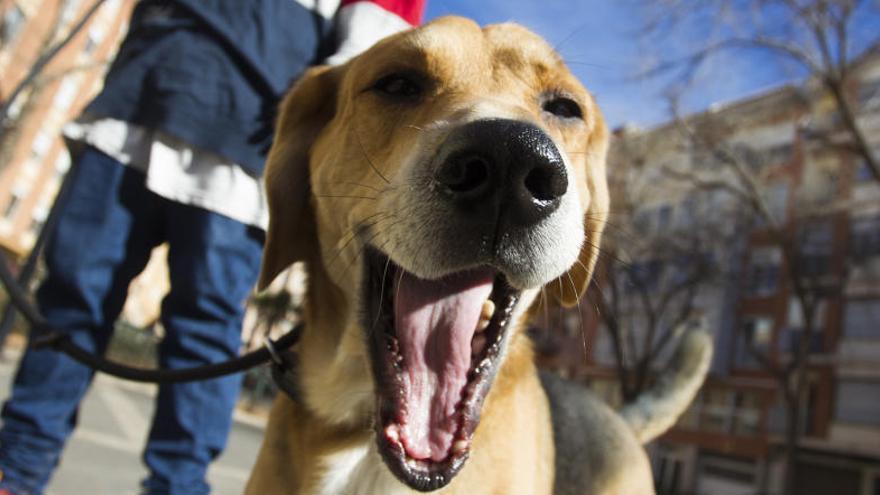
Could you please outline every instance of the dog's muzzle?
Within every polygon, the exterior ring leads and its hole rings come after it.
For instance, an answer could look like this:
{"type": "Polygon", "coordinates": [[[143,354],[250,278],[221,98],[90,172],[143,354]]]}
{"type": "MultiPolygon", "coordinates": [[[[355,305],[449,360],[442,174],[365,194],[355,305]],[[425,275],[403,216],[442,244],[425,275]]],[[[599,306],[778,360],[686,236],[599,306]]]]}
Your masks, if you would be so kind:
{"type": "Polygon", "coordinates": [[[433,179],[447,200],[458,210],[476,222],[499,221],[498,227],[532,225],[546,218],[558,208],[568,187],[568,179],[563,158],[551,138],[539,128],[526,122],[504,119],[485,119],[471,122],[454,131],[441,147],[441,161],[435,170],[433,179]]]}

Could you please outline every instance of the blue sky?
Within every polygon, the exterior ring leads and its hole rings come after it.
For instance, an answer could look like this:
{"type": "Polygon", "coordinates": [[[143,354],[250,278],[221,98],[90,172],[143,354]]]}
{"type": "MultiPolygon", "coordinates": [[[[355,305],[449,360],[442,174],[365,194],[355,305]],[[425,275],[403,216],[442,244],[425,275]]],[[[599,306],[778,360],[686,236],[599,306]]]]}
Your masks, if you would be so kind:
{"type": "MultiPolygon", "coordinates": [[[[669,43],[663,49],[687,49],[689,40],[686,35],[660,42],[648,40],[638,32],[645,14],[636,0],[428,0],[426,20],[448,14],[464,15],[482,24],[511,21],[525,25],[547,39],[562,55],[575,73],[596,96],[609,123],[615,127],[625,123],[648,127],[666,121],[670,115],[664,94],[667,84],[658,79],[640,80],[635,76],[659,53],[657,44],[669,43]]],[[[703,110],[711,103],[729,101],[763,90],[801,76],[793,67],[784,65],[764,54],[749,52],[745,53],[726,53],[710,61],[697,76],[683,104],[687,111],[703,110]]],[[[880,23],[870,23],[871,32],[875,33],[880,23]]]]}

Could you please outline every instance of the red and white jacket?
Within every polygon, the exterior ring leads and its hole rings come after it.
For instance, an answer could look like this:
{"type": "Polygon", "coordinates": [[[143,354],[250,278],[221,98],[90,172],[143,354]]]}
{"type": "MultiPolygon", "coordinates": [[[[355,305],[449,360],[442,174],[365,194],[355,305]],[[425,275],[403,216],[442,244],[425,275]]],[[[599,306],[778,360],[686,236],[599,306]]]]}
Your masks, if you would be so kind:
{"type": "MultiPolygon", "coordinates": [[[[384,37],[420,24],[424,16],[425,0],[342,0],[335,2],[319,2],[323,3],[336,4],[334,13],[339,47],[336,53],[327,59],[326,63],[339,64],[362,52],[384,37]]],[[[320,10],[324,11],[332,5],[321,5],[320,10]]]]}

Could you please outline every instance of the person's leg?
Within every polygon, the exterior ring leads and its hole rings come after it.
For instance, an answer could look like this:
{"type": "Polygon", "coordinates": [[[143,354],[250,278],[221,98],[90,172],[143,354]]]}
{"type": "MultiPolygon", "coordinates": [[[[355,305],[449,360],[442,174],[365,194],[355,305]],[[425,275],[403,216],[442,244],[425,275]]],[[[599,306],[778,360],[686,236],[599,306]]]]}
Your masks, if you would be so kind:
{"type": "MultiPolygon", "coordinates": [[[[167,334],[160,345],[160,363],[163,368],[182,368],[227,360],[238,355],[245,301],[256,280],[262,248],[262,232],[228,218],[191,206],[172,204],[168,210],[169,269],[172,289],[162,304],[162,320],[167,334]]],[[[142,483],[147,494],[196,495],[210,492],[205,477],[208,465],[224,449],[231,424],[231,413],[239,391],[241,377],[237,375],[213,380],[160,386],[156,411],[144,456],[151,475],[142,483]]]]}
{"type": "MultiPolygon", "coordinates": [[[[68,331],[75,342],[92,352],[103,353],[109,340],[114,322],[123,305],[130,280],[142,270],[159,238],[151,201],[145,188],[143,175],[88,147],[77,159],[69,198],[45,252],[47,276],[37,292],[38,306],[52,327],[68,331]]],[[[65,355],[51,350],[29,350],[24,354],[15,377],[10,398],[3,407],[0,434],[0,466],[3,476],[0,487],[12,489],[13,493],[41,493],[58,461],[65,441],[75,425],[78,406],[94,372],[65,355]]]]}

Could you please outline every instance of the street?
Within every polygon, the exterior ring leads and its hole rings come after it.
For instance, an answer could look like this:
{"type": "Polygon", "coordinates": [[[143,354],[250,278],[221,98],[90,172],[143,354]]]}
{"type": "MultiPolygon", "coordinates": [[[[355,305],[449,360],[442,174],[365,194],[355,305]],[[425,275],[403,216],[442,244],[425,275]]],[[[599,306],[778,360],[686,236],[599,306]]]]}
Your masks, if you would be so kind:
{"type": "MultiPolygon", "coordinates": [[[[140,452],[146,437],[152,412],[155,387],[125,382],[100,374],[95,380],[80,409],[79,426],[68,443],[60,465],[47,491],[47,495],[114,494],[138,493],[139,482],[147,472],[140,460],[140,452]]],[[[261,420],[242,413],[236,413],[236,419],[225,453],[209,470],[209,480],[214,494],[225,495],[241,494],[261,443],[263,429],[261,420]]],[[[5,359],[0,360],[0,400],[5,401],[8,396],[10,383],[18,357],[17,353],[7,352],[5,359]]]]}

